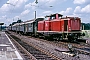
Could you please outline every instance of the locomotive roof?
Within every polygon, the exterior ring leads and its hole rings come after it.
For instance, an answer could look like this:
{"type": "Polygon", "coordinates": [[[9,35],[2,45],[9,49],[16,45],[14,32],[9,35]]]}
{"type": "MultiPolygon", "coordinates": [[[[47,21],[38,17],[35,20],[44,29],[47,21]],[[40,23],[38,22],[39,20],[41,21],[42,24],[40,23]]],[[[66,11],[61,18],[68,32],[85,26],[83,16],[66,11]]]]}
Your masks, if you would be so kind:
{"type": "Polygon", "coordinates": [[[69,17],[65,16],[67,17],[62,17],[62,19],[67,19],[65,18],[74,19],[81,19],[78,17],[69,17]]]}
{"type": "Polygon", "coordinates": [[[58,14],[59,17],[62,17],[64,15],[60,14],[57,13],[55,14],[47,15],[44,17],[51,17],[52,15],[52,17],[56,16],[56,14],[58,14]]]}

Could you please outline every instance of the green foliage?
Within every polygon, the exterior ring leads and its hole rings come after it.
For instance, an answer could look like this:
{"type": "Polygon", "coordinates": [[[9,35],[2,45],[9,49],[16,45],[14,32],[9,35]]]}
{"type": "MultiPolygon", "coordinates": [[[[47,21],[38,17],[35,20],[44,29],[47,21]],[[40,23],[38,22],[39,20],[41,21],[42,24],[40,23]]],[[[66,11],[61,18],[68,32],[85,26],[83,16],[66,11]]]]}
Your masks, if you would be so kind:
{"type": "Polygon", "coordinates": [[[21,20],[17,20],[17,22],[11,22],[13,23],[8,26],[15,25],[13,24],[24,22],[21,20]]]}
{"type": "Polygon", "coordinates": [[[18,22],[13,22],[12,25],[16,24],[18,22]]]}
{"type": "Polygon", "coordinates": [[[90,30],[90,23],[82,23],[82,26],[84,26],[84,30],[90,30]]]}
{"type": "Polygon", "coordinates": [[[18,20],[17,23],[20,23],[24,21],[18,20]]]}
{"type": "Polygon", "coordinates": [[[5,30],[7,26],[0,26],[0,30],[5,30]]]}

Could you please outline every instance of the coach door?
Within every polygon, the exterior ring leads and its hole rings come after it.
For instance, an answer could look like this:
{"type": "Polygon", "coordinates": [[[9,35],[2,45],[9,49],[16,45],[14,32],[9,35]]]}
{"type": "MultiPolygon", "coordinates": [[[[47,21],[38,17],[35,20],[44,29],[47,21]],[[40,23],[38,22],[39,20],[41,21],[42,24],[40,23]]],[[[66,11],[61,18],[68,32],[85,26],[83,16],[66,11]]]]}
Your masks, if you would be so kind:
{"type": "Polygon", "coordinates": [[[33,32],[35,35],[36,37],[37,27],[36,22],[34,22],[33,25],[33,32]]]}
{"type": "Polygon", "coordinates": [[[28,25],[26,24],[25,28],[25,32],[28,32],[28,25]]]}
{"type": "Polygon", "coordinates": [[[64,31],[67,31],[68,26],[67,28],[68,22],[68,20],[64,20],[64,31]]]}
{"type": "Polygon", "coordinates": [[[25,27],[26,25],[24,23],[24,31],[23,31],[25,34],[25,27]]]}

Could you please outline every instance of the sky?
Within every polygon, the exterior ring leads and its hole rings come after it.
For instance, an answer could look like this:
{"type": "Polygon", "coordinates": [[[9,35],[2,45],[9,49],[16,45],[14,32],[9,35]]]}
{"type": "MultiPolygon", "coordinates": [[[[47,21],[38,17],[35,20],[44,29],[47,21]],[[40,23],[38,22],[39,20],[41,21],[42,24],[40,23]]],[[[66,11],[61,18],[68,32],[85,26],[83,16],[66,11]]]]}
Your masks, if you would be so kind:
{"type": "Polygon", "coordinates": [[[46,16],[47,15],[48,15],[56,13],[63,14],[61,15],[65,16],[80,17],[82,22],[86,23],[90,23],[90,0],[37,0],[38,1],[37,5],[35,2],[37,1],[35,0],[0,0],[0,22],[2,22],[5,24],[3,25],[8,25],[12,23],[12,22],[16,22],[18,19],[22,19],[20,20],[25,21],[30,20],[35,18],[35,10],[36,12],[37,18],[46,16]]]}

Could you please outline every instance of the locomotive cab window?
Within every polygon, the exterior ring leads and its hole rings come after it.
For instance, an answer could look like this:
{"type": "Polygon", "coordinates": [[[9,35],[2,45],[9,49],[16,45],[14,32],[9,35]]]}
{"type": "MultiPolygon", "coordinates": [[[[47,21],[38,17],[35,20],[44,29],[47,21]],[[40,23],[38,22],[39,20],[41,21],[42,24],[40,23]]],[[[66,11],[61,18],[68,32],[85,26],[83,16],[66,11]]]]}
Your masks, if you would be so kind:
{"type": "Polygon", "coordinates": [[[60,19],[63,18],[59,16],[58,18],[60,19]]]}
{"type": "Polygon", "coordinates": [[[52,16],[51,15],[50,20],[56,19],[56,16],[52,16]]]}
{"type": "Polygon", "coordinates": [[[48,20],[49,18],[50,17],[45,17],[44,20],[48,20]]]}

